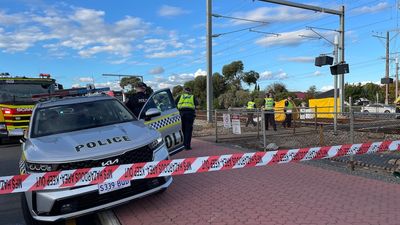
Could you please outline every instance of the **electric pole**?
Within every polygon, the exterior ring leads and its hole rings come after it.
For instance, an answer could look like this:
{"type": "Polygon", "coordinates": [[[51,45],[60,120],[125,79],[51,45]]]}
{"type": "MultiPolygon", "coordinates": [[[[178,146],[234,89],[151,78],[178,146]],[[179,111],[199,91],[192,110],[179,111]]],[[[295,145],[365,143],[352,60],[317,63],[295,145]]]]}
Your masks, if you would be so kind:
{"type": "MultiPolygon", "coordinates": [[[[386,63],[385,78],[388,79],[389,77],[389,45],[390,41],[389,36],[389,31],[387,31],[386,36],[386,63]]],[[[388,104],[389,89],[389,85],[387,82],[385,85],[386,92],[385,93],[385,104],[388,104]]]]}
{"type": "Polygon", "coordinates": [[[385,44],[386,49],[385,64],[385,77],[386,81],[385,86],[385,104],[388,104],[389,90],[389,72],[390,54],[390,31],[387,31],[386,33],[386,37],[378,35],[372,35],[380,39],[385,39],[386,43],[385,44]]]}
{"type": "Polygon", "coordinates": [[[211,124],[213,120],[212,116],[213,104],[213,95],[212,74],[212,0],[206,0],[206,10],[207,16],[206,14],[207,22],[207,122],[211,124]]]}
{"type": "Polygon", "coordinates": [[[397,79],[399,79],[398,74],[399,66],[399,62],[398,57],[395,58],[396,70],[396,76],[395,91],[395,99],[399,98],[398,97],[398,84],[399,80],[397,79]]]}
{"type": "MultiPolygon", "coordinates": [[[[345,63],[345,16],[345,7],[343,6],[341,6],[341,14],[339,15],[340,19],[340,39],[339,43],[340,55],[340,62],[338,63],[345,63]]],[[[340,104],[340,112],[344,112],[345,104],[344,106],[345,96],[345,81],[344,74],[340,74],[339,77],[339,82],[340,80],[339,86],[340,94],[339,92],[340,104]]]]}

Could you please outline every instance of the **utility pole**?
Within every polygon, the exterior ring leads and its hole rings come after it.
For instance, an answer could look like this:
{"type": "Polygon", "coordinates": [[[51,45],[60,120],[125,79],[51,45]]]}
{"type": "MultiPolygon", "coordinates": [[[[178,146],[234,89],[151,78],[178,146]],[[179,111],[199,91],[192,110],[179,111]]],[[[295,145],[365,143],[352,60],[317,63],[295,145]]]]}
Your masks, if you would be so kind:
{"type": "MultiPolygon", "coordinates": [[[[344,48],[345,40],[345,7],[341,6],[340,10],[336,10],[317,6],[298,3],[288,1],[284,0],[260,0],[258,1],[273,3],[281,5],[308,10],[335,15],[339,16],[340,20],[340,30],[339,28],[340,36],[339,45],[340,55],[340,59],[339,63],[344,63],[345,61],[345,46],[344,48]]],[[[340,74],[342,75],[336,75],[339,76],[339,87],[340,106],[340,111],[344,109],[345,87],[345,83],[344,74],[340,74]]]]}
{"type": "MultiPolygon", "coordinates": [[[[338,112],[337,107],[337,101],[338,79],[338,75],[334,75],[334,134],[338,133],[337,132],[337,116],[338,112]]],[[[334,65],[336,65],[338,63],[339,47],[338,48],[339,44],[338,36],[336,35],[335,34],[334,41],[334,65]]]]}
{"type": "MultiPolygon", "coordinates": [[[[345,63],[345,19],[344,21],[345,13],[345,7],[343,6],[341,6],[341,14],[339,15],[340,19],[340,39],[339,43],[340,55],[340,63],[345,63]]],[[[345,99],[345,83],[344,74],[338,75],[339,77],[340,82],[339,87],[340,95],[339,93],[340,103],[340,112],[344,112],[344,107],[345,107],[344,103],[345,99]]]]}
{"type": "MultiPolygon", "coordinates": [[[[389,72],[390,54],[390,31],[387,31],[386,33],[386,37],[378,35],[374,35],[372,36],[381,39],[385,39],[386,43],[385,44],[386,49],[385,64],[385,77],[388,82],[389,76],[389,72]]],[[[389,85],[387,82],[385,85],[385,104],[388,104],[389,89],[389,85]]]]}
{"type": "MultiPolygon", "coordinates": [[[[387,31],[386,36],[386,63],[385,78],[389,79],[389,46],[390,40],[389,35],[389,31],[387,31]]],[[[385,104],[387,105],[389,101],[388,102],[389,90],[389,85],[387,82],[385,85],[386,92],[385,95],[385,104]]]]}
{"type": "Polygon", "coordinates": [[[212,74],[212,0],[206,0],[206,4],[207,32],[207,91],[207,122],[211,124],[213,120],[212,116],[213,102],[213,95],[212,74]]]}
{"type": "Polygon", "coordinates": [[[398,85],[399,79],[398,75],[399,67],[399,62],[398,57],[395,58],[396,70],[396,76],[395,91],[395,99],[399,98],[398,97],[398,85]]]}

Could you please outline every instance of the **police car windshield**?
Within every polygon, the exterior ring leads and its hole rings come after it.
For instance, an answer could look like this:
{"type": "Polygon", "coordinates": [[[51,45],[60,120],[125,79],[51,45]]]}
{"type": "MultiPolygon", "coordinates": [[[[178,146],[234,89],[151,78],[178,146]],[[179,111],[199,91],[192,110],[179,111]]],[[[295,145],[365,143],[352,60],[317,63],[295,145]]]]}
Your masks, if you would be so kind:
{"type": "Polygon", "coordinates": [[[74,131],[104,126],[136,120],[136,119],[120,102],[114,99],[102,100],[82,103],[72,104],[50,107],[39,109],[35,112],[33,120],[31,137],[38,137],[74,131]]]}

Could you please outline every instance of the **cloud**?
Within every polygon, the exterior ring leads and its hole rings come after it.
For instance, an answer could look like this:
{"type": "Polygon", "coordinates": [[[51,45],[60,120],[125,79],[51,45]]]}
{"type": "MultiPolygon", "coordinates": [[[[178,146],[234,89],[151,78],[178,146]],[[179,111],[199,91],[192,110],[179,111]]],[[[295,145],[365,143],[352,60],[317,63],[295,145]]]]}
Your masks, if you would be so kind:
{"type": "Polygon", "coordinates": [[[92,83],[93,82],[93,78],[89,77],[82,77],[78,79],[80,81],[78,82],[88,83],[92,83]]]}
{"type": "MultiPolygon", "coordinates": [[[[237,12],[232,14],[232,16],[246,19],[250,20],[265,21],[270,23],[287,22],[299,22],[307,20],[315,19],[315,17],[309,17],[314,14],[308,11],[284,6],[280,6],[278,7],[260,7],[250,11],[244,12],[237,12]]],[[[240,25],[252,22],[237,20],[232,20],[233,25],[240,25]]]]}
{"type": "Polygon", "coordinates": [[[120,86],[118,81],[112,82],[108,81],[110,82],[96,83],[94,84],[96,88],[99,88],[108,87],[112,90],[117,91],[123,90],[122,89],[120,86]]]}
{"type": "Polygon", "coordinates": [[[207,71],[201,70],[203,69],[198,69],[194,74],[195,77],[202,76],[207,76],[207,71]]]}
{"type": "MultiPolygon", "coordinates": [[[[319,38],[315,33],[310,30],[304,29],[300,30],[282,33],[280,33],[280,36],[267,36],[256,40],[255,43],[259,45],[264,47],[279,46],[296,46],[306,42],[310,40],[307,38],[301,37],[303,36],[319,38]]],[[[332,32],[323,32],[322,35],[323,35],[328,38],[328,39],[333,40],[334,34],[336,33],[332,32]]]]}
{"type": "Polygon", "coordinates": [[[146,80],[146,84],[150,86],[154,89],[156,90],[164,88],[171,88],[177,85],[184,85],[185,82],[192,80],[197,77],[200,76],[206,76],[207,72],[201,69],[197,69],[194,73],[189,73],[173,74],[167,77],[161,76],[155,76],[153,80],[147,81],[146,80]]]}
{"type": "Polygon", "coordinates": [[[267,71],[269,70],[262,72],[260,75],[260,81],[267,80],[281,80],[286,79],[288,78],[288,74],[282,70],[276,71],[277,72],[267,71]]]}
{"type": "Polygon", "coordinates": [[[157,67],[156,67],[150,70],[149,73],[149,74],[153,74],[153,75],[157,74],[161,74],[165,72],[163,71],[165,71],[163,67],[159,66],[157,67]]]}
{"type": "Polygon", "coordinates": [[[165,17],[170,17],[177,16],[190,13],[190,11],[182,9],[182,8],[166,5],[162,5],[158,12],[159,17],[160,16],[165,17]]]}
{"type": "Polygon", "coordinates": [[[353,12],[359,14],[371,14],[376,13],[382,11],[391,7],[389,3],[387,2],[381,2],[377,4],[372,6],[362,6],[364,7],[354,9],[353,12]]]}
{"type": "Polygon", "coordinates": [[[59,52],[73,49],[82,57],[89,57],[101,53],[106,53],[126,57],[130,56],[133,51],[133,43],[141,38],[150,32],[150,24],[139,18],[127,16],[124,18],[112,23],[105,22],[104,18],[106,14],[104,11],[85,8],[78,8],[70,7],[62,10],[48,11],[37,13],[33,12],[16,14],[7,14],[3,11],[0,12],[0,24],[10,24],[14,20],[19,22],[10,27],[0,28],[0,49],[6,52],[15,52],[24,51],[33,46],[43,41],[47,41],[42,47],[48,48],[51,52],[59,52]],[[21,15],[30,14],[24,18],[21,15]]]}
{"type": "Polygon", "coordinates": [[[171,58],[182,55],[188,55],[193,53],[193,51],[192,50],[188,50],[180,49],[182,50],[165,51],[160,52],[156,52],[151,54],[146,55],[147,58],[171,58]]]}
{"type": "Polygon", "coordinates": [[[308,63],[312,63],[316,60],[315,59],[314,57],[302,56],[298,56],[300,57],[287,57],[281,58],[278,60],[291,62],[308,63]]]}
{"type": "Polygon", "coordinates": [[[322,72],[320,71],[315,71],[313,74],[316,76],[322,75],[322,72]]]}
{"type": "Polygon", "coordinates": [[[325,85],[327,86],[322,86],[320,89],[320,91],[325,92],[333,89],[334,87],[331,85],[325,85]]]}

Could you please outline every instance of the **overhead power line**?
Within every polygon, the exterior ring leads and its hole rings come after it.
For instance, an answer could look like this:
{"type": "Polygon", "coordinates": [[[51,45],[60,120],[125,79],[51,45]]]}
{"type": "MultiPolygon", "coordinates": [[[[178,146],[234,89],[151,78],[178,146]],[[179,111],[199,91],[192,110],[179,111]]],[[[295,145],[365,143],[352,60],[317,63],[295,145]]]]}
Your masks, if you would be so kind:
{"type": "Polygon", "coordinates": [[[241,18],[229,16],[226,16],[218,14],[212,14],[213,17],[218,18],[223,18],[237,20],[250,22],[261,23],[265,24],[270,23],[266,21],[256,20],[241,18]]]}
{"type": "Polygon", "coordinates": [[[246,28],[236,30],[223,33],[217,34],[213,34],[212,37],[218,37],[220,36],[229,34],[243,31],[247,30],[251,30],[253,28],[262,27],[260,26],[265,26],[265,24],[261,24],[261,25],[254,26],[246,28]]]}

